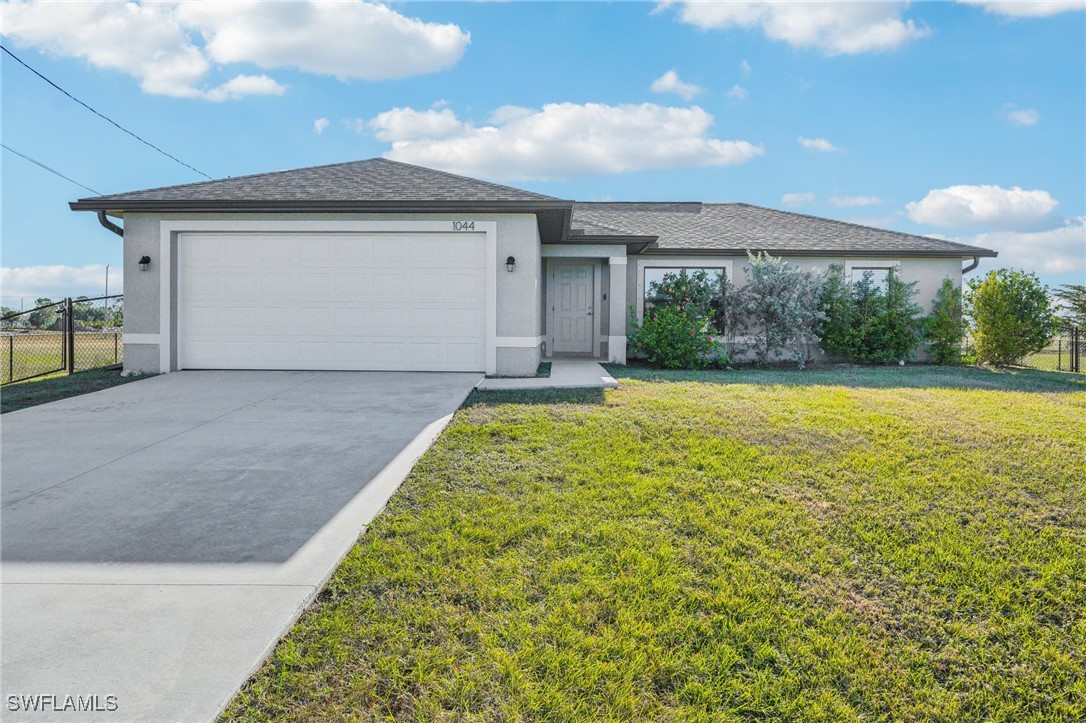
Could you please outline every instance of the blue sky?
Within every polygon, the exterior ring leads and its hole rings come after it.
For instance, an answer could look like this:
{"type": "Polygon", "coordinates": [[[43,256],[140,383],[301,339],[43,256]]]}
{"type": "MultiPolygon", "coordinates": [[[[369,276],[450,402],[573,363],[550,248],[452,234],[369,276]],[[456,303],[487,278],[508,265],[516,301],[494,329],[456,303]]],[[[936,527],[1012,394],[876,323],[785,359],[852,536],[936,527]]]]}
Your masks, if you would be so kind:
{"type": "MultiPolygon", "coordinates": [[[[1086,14],[1083,3],[674,3],[401,3],[379,6],[353,1],[329,3],[2,3],[3,45],[69,92],[214,179],[385,155],[572,199],[740,201],[975,243],[1001,251],[999,260],[982,262],[981,270],[1009,265],[1035,271],[1050,285],[1086,280],[1086,14]]],[[[89,214],[70,213],[66,202],[92,194],[3,150],[3,305],[18,307],[20,297],[101,292],[109,263],[112,289],[118,289],[122,244],[89,214]]],[[[148,148],[80,107],[6,56],[2,62],[3,143],[102,193],[200,181],[202,177],[148,148]]]]}

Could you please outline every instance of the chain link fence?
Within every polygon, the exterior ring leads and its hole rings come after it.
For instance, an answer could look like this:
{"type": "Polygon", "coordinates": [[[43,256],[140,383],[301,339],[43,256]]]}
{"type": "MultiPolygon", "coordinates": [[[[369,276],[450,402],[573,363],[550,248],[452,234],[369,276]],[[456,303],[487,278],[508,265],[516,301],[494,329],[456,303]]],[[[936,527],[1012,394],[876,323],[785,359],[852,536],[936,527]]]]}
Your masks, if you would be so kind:
{"type": "Polygon", "coordinates": [[[28,310],[6,315],[0,318],[0,385],[52,374],[82,371],[118,365],[123,361],[123,294],[93,298],[81,297],[53,302],[28,310]]]}
{"type": "Polygon", "coordinates": [[[1081,327],[1063,327],[1054,340],[1044,349],[1023,359],[1020,365],[1036,369],[1056,371],[1066,371],[1080,373],[1086,372],[1086,349],[1084,344],[1086,335],[1081,327]]]}

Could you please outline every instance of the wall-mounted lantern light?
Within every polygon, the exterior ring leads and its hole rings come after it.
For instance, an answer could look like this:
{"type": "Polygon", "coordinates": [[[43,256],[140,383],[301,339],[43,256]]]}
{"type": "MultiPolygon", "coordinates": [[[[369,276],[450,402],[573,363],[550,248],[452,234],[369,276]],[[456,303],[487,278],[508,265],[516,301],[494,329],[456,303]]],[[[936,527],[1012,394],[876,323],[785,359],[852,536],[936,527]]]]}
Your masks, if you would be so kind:
{"type": "Polygon", "coordinates": [[[513,256],[509,256],[506,261],[506,268],[508,272],[513,272],[515,267],[516,260],[513,256]]]}
{"type": "Polygon", "coordinates": [[[151,262],[151,258],[147,255],[143,255],[139,260],[138,265],[140,271],[147,271],[151,262]]]}

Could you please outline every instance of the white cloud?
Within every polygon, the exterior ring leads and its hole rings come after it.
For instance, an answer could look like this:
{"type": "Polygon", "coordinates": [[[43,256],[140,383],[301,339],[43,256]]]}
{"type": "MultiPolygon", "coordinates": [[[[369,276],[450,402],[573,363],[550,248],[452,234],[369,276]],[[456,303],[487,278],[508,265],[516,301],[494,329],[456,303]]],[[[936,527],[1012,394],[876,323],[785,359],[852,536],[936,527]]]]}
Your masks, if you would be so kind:
{"type": "Polygon", "coordinates": [[[419,111],[409,108],[394,108],[376,116],[367,124],[379,139],[390,142],[407,141],[418,138],[439,139],[461,134],[464,126],[451,109],[446,108],[439,110],[432,109],[419,111]]]}
{"type": "Polygon", "coordinates": [[[751,65],[749,63],[746,59],[743,59],[739,65],[743,77],[749,77],[752,71],[751,65]]]}
{"type": "Polygon", "coordinates": [[[790,206],[799,206],[812,203],[815,201],[816,197],[814,193],[808,192],[801,193],[787,193],[782,195],[781,202],[782,204],[790,206]]]}
{"type": "Polygon", "coordinates": [[[1069,11],[1080,11],[1086,8],[1086,3],[1081,0],[1039,0],[1031,1],[1009,0],[957,0],[958,3],[983,7],[986,13],[1018,18],[1025,17],[1045,17],[1069,11]]]}
{"type": "Polygon", "coordinates": [[[860,207],[880,205],[886,202],[877,196],[835,196],[829,197],[829,203],[837,207],[860,207]]]}
{"type": "Polygon", "coordinates": [[[314,120],[313,127],[315,133],[319,135],[329,126],[330,122],[327,118],[319,118],[314,120]]]}
{"type": "Polygon", "coordinates": [[[287,89],[271,78],[265,75],[254,76],[250,75],[239,75],[229,81],[205,93],[204,97],[208,100],[215,101],[222,101],[232,99],[239,99],[248,95],[282,95],[287,89]]]}
{"type": "Polygon", "coordinates": [[[1009,103],[1004,105],[1001,111],[1003,117],[1013,124],[1023,126],[1032,126],[1037,124],[1040,119],[1039,113],[1035,109],[1021,108],[1009,103]]]}
{"type": "Polygon", "coordinates": [[[739,100],[746,100],[749,94],[747,89],[736,83],[726,94],[727,97],[739,100]]]}
{"type": "Polygon", "coordinates": [[[650,90],[657,93],[675,93],[688,102],[704,91],[702,88],[694,84],[682,81],[675,70],[669,70],[652,82],[650,90]]]}
{"type": "Polygon", "coordinates": [[[830,142],[824,138],[819,138],[813,139],[800,136],[797,141],[801,146],[808,150],[819,152],[835,152],[843,150],[835,146],[830,142]]]}
{"type": "Polygon", "coordinates": [[[248,0],[224,3],[186,1],[138,4],[131,2],[47,2],[43,0],[9,0],[3,4],[1,33],[16,45],[33,47],[53,55],[82,58],[97,67],[124,72],[138,79],[145,93],[218,101],[253,94],[281,94],[285,88],[267,76],[240,75],[216,87],[207,88],[207,79],[215,64],[251,63],[266,69],[289,68],[346,79],[380,80],[433,72],[456,64],[470,42],[470,35],[455,25],[430,23],[404,16],[383,5],[351,0],[344,2],[325,0],[283,3],[248,0]]]}
{"type": "Polygon", "coordinates": [[[384,156],[394,160],[435,167],[463,174],[504,180],[557,179],[658,168],[723,166],[743,163],[763,154],[765,150],[744,140],[719,140],[706,135],[715,119],[700,107],[682,108],[666,107],[648,103],[623,105],[556,103],[537,109],[506,107],[496,110],[487,125],[479,126],[457,118],[450,109],[418,111],[408,108],[396,108],[375,117],[365,125],[393,146],[384,156]]]}
{"type": "Polygon", "coordinates": [[[705,29],[760,28],[767,37],[800,48],[816,48],[828,55],[855,54],[894,50],[914,40],[928,36],[931,32],[925,25],[901,18],[908,2],[798,2],[788,3],[764,2],[684,2],[679,11],[680,21],[705,29]]]}
{"type": "Polygon", "coordinates": [[[963,228],[983,225],[1003,229],[1018,229],[1034,227],[1048,219],[1059,203],[1045,190],[1024,190],[1018,186],[1008,190],[995,185],[957,185],[941,189],[931,190],[923,199],[906,205],[906,213],[913,222],[948,228],[963,228]]]}
{"type": "Polygon", "coordinates": [[[956,241],[993,249],[999,252],[998,264],[1004,267],[1021,268],[1047,274],[1078,273],[1086,272],[1086,217],[1079,217],[1058,228],[1036,232],[998,231],[951,239],[956,241]]]}
{"type": "MultiPolygon", "coordinates": [[[[102,295],[105,289],[106,266],[102,264],[93,264],[80,267],[61,265],[45,265],[22,267],[0,267],[0,293],[3,297],[3,306],[19,309],[19,298],[26,300],[26,308],[31,308],[35,299],[46,296],[55,300],[82,295],[94,297],[102,295]]],[[[122,293],[123,276],[119,267],[111,266],[109,273],[109,294],[122,293]]]]}

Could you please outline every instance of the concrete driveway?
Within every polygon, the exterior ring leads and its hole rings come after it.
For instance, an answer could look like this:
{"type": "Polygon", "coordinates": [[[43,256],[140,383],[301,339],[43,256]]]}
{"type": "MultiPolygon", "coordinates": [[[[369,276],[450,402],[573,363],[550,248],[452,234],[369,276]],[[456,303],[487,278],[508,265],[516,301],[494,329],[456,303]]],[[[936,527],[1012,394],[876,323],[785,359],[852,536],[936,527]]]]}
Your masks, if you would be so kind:
{"type": "Polygon", "coordinates": [[[184,372],[162,376],[2,416],[2,548],[2,716],[6,720],[82,719],[199,721],[213,718],[318,591],[368,522],[376,515],[481,376],[477,374],[349,372],[184,372]],[[13,710],[11,696],[31,696],[15,703],[57,708],[55,715],[13,710]],[[84,714],[59,711],[70,695],[74,704],[106,709],[84,714]]]}

